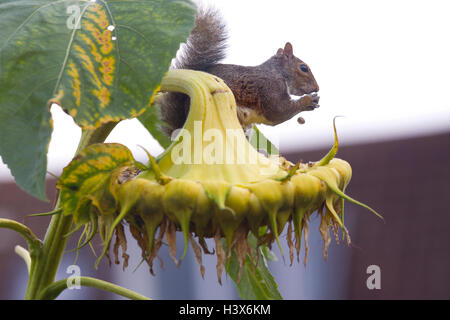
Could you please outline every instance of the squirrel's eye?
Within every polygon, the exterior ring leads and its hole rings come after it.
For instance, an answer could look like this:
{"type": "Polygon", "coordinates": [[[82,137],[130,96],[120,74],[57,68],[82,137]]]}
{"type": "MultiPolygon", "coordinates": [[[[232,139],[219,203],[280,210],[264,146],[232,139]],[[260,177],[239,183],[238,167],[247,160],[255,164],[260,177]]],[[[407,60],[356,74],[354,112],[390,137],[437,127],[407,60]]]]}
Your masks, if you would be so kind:
{"type": "Polygon", "coordinates": [[[307,66],[305,64],[301,64],[303,65],[300,65],[300,69],[304,72],[305,72],[305,73],[309,71],[307,66]]]}

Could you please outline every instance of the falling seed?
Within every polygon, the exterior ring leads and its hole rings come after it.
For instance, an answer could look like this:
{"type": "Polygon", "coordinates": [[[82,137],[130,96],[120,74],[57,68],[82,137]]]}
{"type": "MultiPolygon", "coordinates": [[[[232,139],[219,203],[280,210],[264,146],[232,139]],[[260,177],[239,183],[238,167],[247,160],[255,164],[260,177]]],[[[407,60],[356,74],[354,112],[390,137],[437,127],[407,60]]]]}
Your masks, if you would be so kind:
{"type": "Polygon", "coordinates": [[[110,25],[106,28],[110,31],[113,31],[115,28],[115,26],[111,25],[110,25]]]}
{"type": "Polygon", "coordinates": [[[111,40],[112,39],[114,41],[118,38],[116,36],[112,36],[111,40]]]}
{"type": "Polygon", "coordinates": [[[304,118],[300,117],[297,119],[297,122],[300,124],[304,124],[305,122],[304,118]]]}

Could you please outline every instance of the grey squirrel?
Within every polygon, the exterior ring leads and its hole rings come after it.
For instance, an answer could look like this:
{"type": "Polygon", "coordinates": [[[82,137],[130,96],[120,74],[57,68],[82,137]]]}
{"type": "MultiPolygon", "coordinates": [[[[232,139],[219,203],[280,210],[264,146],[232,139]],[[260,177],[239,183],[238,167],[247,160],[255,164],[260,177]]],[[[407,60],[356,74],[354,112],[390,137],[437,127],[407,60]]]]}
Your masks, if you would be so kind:
{"type": "MultiPolygon", "coordinates": [[[[289,42],[285,44],[284,49],[280,48],[274,56],[258,66],[244,66],[218,63],[225,57],[227,35],[226,28],[217,10],[210,8],[202,8],[197,11],[194,26],[186,42],[185,46],[173,63],[173,68],[198,70],[207,72],[217,76],[225,81],[232,91],[236,100],[238,117],[242,126],[247,129],[252,123],[262,123],[270,125],[275,125],[285,121],[302,111],[310,111],[318,107],[319,96],[317,94],[319,87],[309,67],[301,60],[294,56],[292,46],[289,42]],[[296,99],[292,99],[290,94],[303,97],[296,99]]],[[[173,131],[183,126],[189,111],[189,97],[181,93],[168,92],[163,94],[157,102],[164,124],[162,129],[170,136],[173,131]]],[[[303,123],[303,119],[299,118],[298,122],[303,123]]]]}

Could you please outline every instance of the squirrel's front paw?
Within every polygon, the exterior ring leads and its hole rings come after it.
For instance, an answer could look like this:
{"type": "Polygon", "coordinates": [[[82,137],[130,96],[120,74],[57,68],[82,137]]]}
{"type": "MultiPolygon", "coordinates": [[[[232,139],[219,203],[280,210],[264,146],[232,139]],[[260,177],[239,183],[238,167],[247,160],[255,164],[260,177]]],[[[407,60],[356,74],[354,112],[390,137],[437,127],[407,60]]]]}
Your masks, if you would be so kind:
{"type": "Polygon", "coordinates": [[[310,111],[315,109],[319,107],[320,106],[319,103],[320,96],[316,93],[312,93],[303,96],[300,101],[304,109],[304,111],[310,111]]]}

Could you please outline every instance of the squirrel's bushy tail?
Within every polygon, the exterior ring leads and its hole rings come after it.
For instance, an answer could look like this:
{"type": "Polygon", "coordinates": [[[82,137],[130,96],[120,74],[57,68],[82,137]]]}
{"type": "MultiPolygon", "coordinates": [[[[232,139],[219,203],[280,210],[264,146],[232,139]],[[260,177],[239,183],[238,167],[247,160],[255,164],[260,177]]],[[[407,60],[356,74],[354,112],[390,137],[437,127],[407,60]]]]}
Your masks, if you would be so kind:
{"type": "MultiPolygon", "coordinates": [[[[179,69],[189,69],[203,71],[207,71],[208,68],[218,63],[225,58],[228,37],[225,25],[219,12],[213,8],[199,8],[196,15],[195,24],[185,44],[182,45],[177,55],[172,64],[172,68],[179,69]]],[[[163,123],[162,130],[170,136],[174,130],[180,128],[184,125],[189,109],[189,97],[182,93],[166,93],[158,99],[157,103],[163,123]]]]}
{"type": "Polygon", "coordinates": [[[225,24],[224,24],[220,14],[215,8],[199,8],[195,20],[195,24],[186,42],[182,47],[174,63],[174,68],[179,69],[188,69],[204,71],[211,66],[216,64],[225,58],[225,54],[228,38],[225,24]]]}

